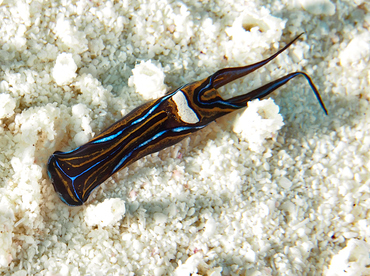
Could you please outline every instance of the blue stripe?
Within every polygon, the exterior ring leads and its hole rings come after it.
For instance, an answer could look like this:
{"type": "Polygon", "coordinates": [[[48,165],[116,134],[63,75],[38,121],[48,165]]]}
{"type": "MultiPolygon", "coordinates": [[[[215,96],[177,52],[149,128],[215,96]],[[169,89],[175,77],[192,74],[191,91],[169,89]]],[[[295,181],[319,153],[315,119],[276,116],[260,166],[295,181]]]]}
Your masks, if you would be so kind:
{"type": "Polygon", "coordinates": [[[119,163],[117,164],[113,170],[112,174],[116,172],[129,157],[137,150],[145,146],[149,143],[159,138],[168,132],[173,132],[177,133],[189,130],[196,129],[198,129],[197,130],[205,127],[207,125],[203,125],[199,126],[179,127],[171,129],[162,131],[156,134],[152,137],[139,145],[135,148],[129,153],[121,159],[119,163]]]}
{"type": "Polygon", "coordinates": [[[139,123],[148,118],[151,114],[155,112],[155,111],[159,106],[161,104],[169,98],[171,97],[179,91],[183,86],[176,90],[172,93],[163,97],[160,101],[149,110],[145,115],[140,118],[139,118],[133,122],[128,126],[126,126],[126,127],[115,134],[99,139],[90,143],[94,144],[97,144],[105,142],[110,141],[121,135],[126,129],[139,123]]]}
{"type": "Polygon", "coordinates": [[[206,91],[213,88],[212,86],[213,80],[214,75],[212,75],[209,79],[209,80],[208,84],[199,91],[199,93],[197,93],[197,101],[203,105],[214,105],[215,103],[218,104],[229,106],[235,108],[239,108],[240,106],[232,104],[226,101],[222,100],[218,100],[210,102],[207,102],[201,101],[200,97],[204,91],[206,91]]]}

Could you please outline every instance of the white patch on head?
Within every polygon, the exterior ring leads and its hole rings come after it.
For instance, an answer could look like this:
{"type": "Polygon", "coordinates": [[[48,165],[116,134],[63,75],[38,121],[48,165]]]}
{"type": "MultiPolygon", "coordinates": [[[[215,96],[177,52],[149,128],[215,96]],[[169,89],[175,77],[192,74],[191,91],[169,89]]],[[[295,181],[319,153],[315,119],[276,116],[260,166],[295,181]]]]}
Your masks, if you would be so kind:
{"type": "Polygon", "coordinates": [[[175,103],[177,107],[179,117],[183,122],[193,124],[198,123],[199,121],[197,114],[189,107],[188,102],[184,94],[180,89],[173,97],[172,95],[172,99],[175,103]]]}

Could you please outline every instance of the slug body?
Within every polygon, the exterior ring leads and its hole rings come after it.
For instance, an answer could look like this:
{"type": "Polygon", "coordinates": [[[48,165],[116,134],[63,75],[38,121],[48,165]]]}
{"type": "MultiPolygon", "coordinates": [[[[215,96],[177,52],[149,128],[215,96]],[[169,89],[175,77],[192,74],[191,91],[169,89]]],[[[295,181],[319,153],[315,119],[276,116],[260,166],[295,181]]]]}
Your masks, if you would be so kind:
{"type": "Polygon", "coordinates": [[[309,83],[325,113],[327,112],[320,96],[315,86],[309,76],[303,72],[297,72],[289,74],[265,85],[246,94],[225,100],[219,95],[217,88],[246,75],[263,66],[289,47],[299,36],[270,57],[260,62],[247,66],[221,69],[212,75],[200,81],[184,85],[160,98],[150,101],[135,109],[87,143],[73,150],[66,152],[56,151],[50,157],[47,166],[48,174],[51,179],[55,189],[62,201],[69,205],[74,206],[82,205],[88,198],[92,191],[112,175],[118,171],[145,156],[175,144],[196,131],[203,128],[216,119],[224,115],[246,106],[248,101],[258,98],[263,98],[296,76],[303,75],[309,83]]]}

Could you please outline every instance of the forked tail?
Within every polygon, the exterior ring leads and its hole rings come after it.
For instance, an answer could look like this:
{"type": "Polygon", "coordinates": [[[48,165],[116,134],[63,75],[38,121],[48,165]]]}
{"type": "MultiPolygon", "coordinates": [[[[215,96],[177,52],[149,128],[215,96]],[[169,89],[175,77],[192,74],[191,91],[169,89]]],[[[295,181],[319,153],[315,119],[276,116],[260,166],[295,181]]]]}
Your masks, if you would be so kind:
{"type": "Polygon", "coordinates": [[[268,95],[278,88],[286,83],[293,78],[299,75],[303,75],[307,80],[315,95],[326,115],[328,115],[328,112],[316,87],[309,76],[303,72],[295,72],[289,74],[269,83],[250,92],[246,94],[242,95],[226,100],[224,101],[229,103],[241,106],[246,106],[247,102],[255,99],[260,99],[268,95]]]}
{"type": "MultiPolygon", "coordinates": [[[[327,110],[317,89],[311,79],[306,73],[302,72],[295,72],[287,75],[269,83],[246,94],[222,101],[227,105],[230,104],[236,108],[240,108],[246,105],[248,101],[255,99],[260,99],[268,95],[278,88],[286,83],[293,78],[299,75],[303,75],[309,83],[309,84],[326,115],[328,114],[327,110]]],[[[216,89],[225,85],[230,82],[247,75],[265,65],[274,59],[280,54],[284,51],[296,41],[303,33],[301,33],[284,47],[280,50],[268,58],[264,60],[250,65],[239,67],[225,68],[218,71],[211,76],[209,85],[213,88],[216,89]]]]}

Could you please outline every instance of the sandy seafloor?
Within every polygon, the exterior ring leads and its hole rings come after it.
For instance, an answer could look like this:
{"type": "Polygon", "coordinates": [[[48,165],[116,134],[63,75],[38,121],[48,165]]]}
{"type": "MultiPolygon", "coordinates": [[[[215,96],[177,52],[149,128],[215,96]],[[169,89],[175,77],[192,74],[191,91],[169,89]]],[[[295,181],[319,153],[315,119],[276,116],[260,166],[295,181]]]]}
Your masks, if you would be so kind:
{"type": "Polygon", "coordinates": [[[370,4],[364,0],[237,1],[233,0],[211,1],[94,1],[0,0],[0,275],[323,275],[370,275],[370,214],[369,104],[370,90],[370,4]],[[174,146],[142,159],[118,173],[93,192],[86,204],[81,207],[69,207],[58,198],[46,173],[45,163],[55,150],[67,151],[82,144],[149,98],[161,96],[164,91],[205,77],[223,67],[246,65],[267,57],[304,30],[302,38],[272,63],[251,75],[220,90],[225,98],[239,95],[290,72],[301,70],[308,73],[318,87],[330,114],[325,116],[305,79],[299,76],[271,95],[275,102],[264,106],[279,107],[285,126],[275,132],[264,124],[280,115],[253,110],[238,124],[252,127],[254,131],[238,132],[234,130],[238,113],[231,114],[174,146]],[[257,125],[251,126],[250,118],[257,119],[257,125]],[[269,131],[266,139],[261,135],[269,131]]]}

